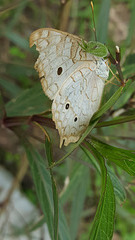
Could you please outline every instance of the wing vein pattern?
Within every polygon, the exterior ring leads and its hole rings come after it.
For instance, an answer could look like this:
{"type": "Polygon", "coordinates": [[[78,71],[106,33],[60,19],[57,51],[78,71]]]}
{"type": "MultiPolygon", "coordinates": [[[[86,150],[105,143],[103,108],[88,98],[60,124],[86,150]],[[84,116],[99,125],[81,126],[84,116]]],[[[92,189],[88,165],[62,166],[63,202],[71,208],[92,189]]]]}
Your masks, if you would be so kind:
{"type": "Polygon", "coordinates": [[[83,51],[79,44],[83,41],[78,37],[74,35],[53,29],[47,28],[43,28],[32,33],[30,37],[30,48],[35,44],[36,48],[39,52],[39,56],[35,64],[35,68],[39,73],[39,75],[44,92],[53,101],[52,106],[52,116],[60,135],[60,146],[64,143],[65,147],[71,142],[76,142],[87,127],[92,116],[99,108],[103,91],[105,80],[108,78],[109,72],[107,65],[107,60],[92,55],[83,51]]]}

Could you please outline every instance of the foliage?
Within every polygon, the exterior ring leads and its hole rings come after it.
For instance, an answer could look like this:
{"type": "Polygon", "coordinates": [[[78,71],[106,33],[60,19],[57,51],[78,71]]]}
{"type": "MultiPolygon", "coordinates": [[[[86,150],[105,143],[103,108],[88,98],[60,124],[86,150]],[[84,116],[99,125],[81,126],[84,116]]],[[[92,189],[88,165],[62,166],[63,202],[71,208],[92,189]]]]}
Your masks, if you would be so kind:
{"type": "MultiPolygon", "coordinates": [[[[19,158],[20,150],[26,153],[30,168],[25,173],[24,179],[20,181],[16,178],[24,193],[35,205],[40,203],[40,211],[43,215],[41,220],[37,219],[27,227],[27,233],[33,231],[47,223],[51,239],[58,240],[82,239],[99,240],[112,239],[114,231],[118,233],[119,239],[134,239],[135,213],[133,209],[135,205],[134,200],[135,191],[134,187],[135,163],[134,136],[135,126],[134,122],[135,118],[135,63],[134,44],[135,34],[134,30],[135,14],[135,0],[119,1],[98,0],[94,1],[94,12],[97,29],[97,36],[102,52],[95,52],[95,45],[93,54],[103,57],[107,55],[109,50],[110,54],[111,68],[120,82],[116,80],[111,71],[109,78],[113,84],[106,84],[100,109],[93,116],[88,127],[78,142],[59,149],[59,138],[51,117],[51,102],[44,94],[40,84],[37,80],[38,76],[33,67],[37,56],[35,49],[30,50],[28,40],[31,32],[41,27],[51,27],[67,31],[80,36],[88,41],[88,46],[84,41],[81,46],[90,52],[94,49],[89,49],[89,40],[95,44],[94,39],[92,17],[89,1],[57,1],[13,1],[6,0],[1,2],[0,17],[1,28],[0,35],[1,60],[0,93],[0,133],[1,164],[16,176],[21,166],[19,158]],[[128,27],[123,30],[123,39],[115,40],[115,30],[117,26],[109,27],[108,22],[112,23],[117,14],[118,21],[118,30],[123,20],[121,15],[121,7],[125,12],[125,16],[128,27]],[[23,187],[26,178],[30,179],[32,189],[23,187]],[[33,188],[33,181],[38,199],[35,199],[33,188]],[[121,57],[119,52],[115,45],[120,45],[121,57]],[[2,134],[4,129],[5,139],[2,134]],[[116,13],[119,8],[120,14],[116,13]]],[[[24,234],[24,228],[19,234],[24,234]]]]}
{"type": "Polygon", "coordinates": [[[93,41],[91,41],[87,43],[84,42],[86,41],[82,41],[82,45],[80,45],[84,51],[88,52],[95,56],[102,57],[106,57],[108,54],[108,48],[107,50],[106,46],[99,42],[93,41]]]}

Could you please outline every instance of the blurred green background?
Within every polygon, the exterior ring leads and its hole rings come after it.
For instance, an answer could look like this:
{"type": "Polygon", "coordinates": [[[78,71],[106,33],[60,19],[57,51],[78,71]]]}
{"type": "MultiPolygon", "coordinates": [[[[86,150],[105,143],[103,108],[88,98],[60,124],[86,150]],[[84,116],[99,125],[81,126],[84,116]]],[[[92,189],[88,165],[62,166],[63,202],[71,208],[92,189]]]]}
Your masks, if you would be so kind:
{"type": "MultiPolygon", "coordinates": [[[[48,109],[51,105],[50,101],[48,100],[46,109],[44,104],[45,98],[40,85],[38,75],[34,69],[34,64],[37,58],[38,54],[35,49],[29,49],[29,36],[35,30],[42,27],[50,27],[55,28],[75,34],[87,40],[94,40],[92,15],[90,5],[90,1],[86,0],[61,1],[59,0],[26,0],[21,1],[1,0],[0,3],[0,67],[1,115],[4,108],[6,109],[8,117],[23,116],[29,116],[40,113],[48,109]]],[[[120,46],[122,55],[121,62],[123,74],[125,79],[135,75],[135,0],[94,0],[94,11],[98,41],[106,44],[113,54],[115,54],[115,45],[120,46]]],[[[5,129],[1,125],[0,132],[0,165],[7,169],[16,177],[21,190],[35,206],[39,207],[28,165],[27,165],[24,153],[17,138],[12,131],[5,129]],[[18,181],[17,177],[19,173],[22,174],[18,181]],[[20,171],[23,167],[24,172],[20,171]]],[[[125,195],[117,199],[117,207],[114,240],[135,240],[135,180],[123,171],[113,165],[113,170],[116,174],[125,190],[122,191],[124,195],[126,191],[127,199],[125,195]]],[[[83,240],[87,238],[89,230],[89,224],[93,219],[98,201],[100,192],[100,177],[92,166],[90,172],[85,175],[89,177],[86,188],[85,197],[81,200],[84,204],[82,212],[81,206],[78,218],[82,217],[78,232],[75,238],[77,228],[72,229],[72,223],[70,226],[74,239],[79,239],[83,240]]],[[[135,122],[131,122],[110,127],[95,129],[92,133],[106,142],[115,146],[127,149],[135,149],[135,122]]],[[[58,186],[58,191],[61,193],[64,187],[64,181],[67,176],[74,177],[74,189],[77,191],[78,182],[75,174],[76,170],[80,165],[75,160],[81,161],[81,151],[77,151],[76,155],[74,154],[62,165],[55,170],[55,173],[58,186]]],[[[128,115],[135,114],[135,83],[114,106],[105,118],[111,119],[124,113],[128,115]]],[[[40,130],[33,125],[28,126],[24,126],[31,141],[41,154],[44,154],[42,142],[43,142],[43,136],[40,130]]],[[[64,195],[63,200],[68,220],[74,215],[74,205],[76,200],[72,191],[71,197],[64,195]]],[[[58,133],[53,129],[47,128],[50,134],[53,138],[55,160],[59,159],[64,151],[59,149],[59,140],[58,133]]],[[[103,99],[104,102],[115,92],[116,86],[109,84],[106,87],[103,99]]],[[[115,73],[115,67],[112,68],[115,73]]]]}

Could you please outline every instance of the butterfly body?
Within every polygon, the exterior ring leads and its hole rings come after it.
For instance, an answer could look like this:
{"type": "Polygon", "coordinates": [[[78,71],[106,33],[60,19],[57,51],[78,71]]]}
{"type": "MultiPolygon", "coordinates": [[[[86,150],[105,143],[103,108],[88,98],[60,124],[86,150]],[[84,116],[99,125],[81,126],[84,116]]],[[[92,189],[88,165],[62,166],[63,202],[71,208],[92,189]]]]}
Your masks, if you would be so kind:
{"type": "Polygon", "coordinates": [[[80,45],[82,40],[76,36],[63,32],[52,29],[40,29],[32,33],[30,39],[30,46],[36,45],[36,48],[39,52],[39,56],[35,65],[35,69],[39,72],[39,76],[41,79],[41,83],[44,91],[47,96],[53,101],[52,106],[52,116],[60,135],[60,147],[63,142],[63,139],[66,146],[71,142],[76,142],[80,137],[87,127],[92,116],[98,109],[100,104],[101,99],[104,86],[104,80],[108,78],[109,71],[105,60],[101,58],[94,56],[87,52],[83,51],[80,45]]]}

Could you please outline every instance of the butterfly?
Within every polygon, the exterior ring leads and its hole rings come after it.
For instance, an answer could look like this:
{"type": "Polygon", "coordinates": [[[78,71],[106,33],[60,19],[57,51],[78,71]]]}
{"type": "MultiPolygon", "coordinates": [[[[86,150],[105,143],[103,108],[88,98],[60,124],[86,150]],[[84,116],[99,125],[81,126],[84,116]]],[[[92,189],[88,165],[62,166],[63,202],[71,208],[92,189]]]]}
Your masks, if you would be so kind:
{"type": "Polygon", "coordinates": [[[52,100],[52,117],[60,136],[60,148],[64,142],[65,147],[72,142],[77,142],[89,124],[90,120],[93,115],[99,108],[104,87],[105,81],[108,77],[109,73],[109,69],[107,66],[107,61],[100,57],[95,56],[83,50],[81,46],[82,42],[82,39],[74,35],[64,32],[49,28],[43,28],[33,32],[30,37],[30,48],[35,44],[39,54],[39,56],[35,64],[35,69],[38,71],[43,90],[48,97],[52,100]]]}

